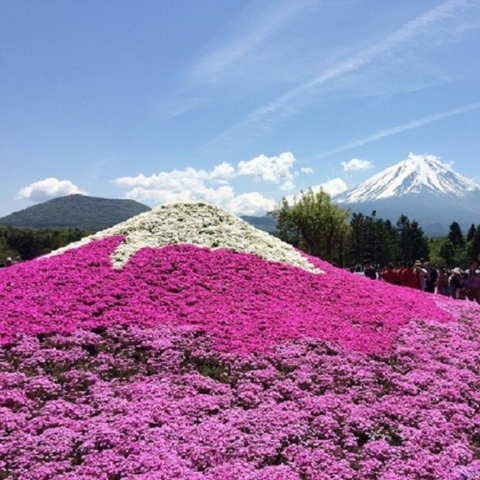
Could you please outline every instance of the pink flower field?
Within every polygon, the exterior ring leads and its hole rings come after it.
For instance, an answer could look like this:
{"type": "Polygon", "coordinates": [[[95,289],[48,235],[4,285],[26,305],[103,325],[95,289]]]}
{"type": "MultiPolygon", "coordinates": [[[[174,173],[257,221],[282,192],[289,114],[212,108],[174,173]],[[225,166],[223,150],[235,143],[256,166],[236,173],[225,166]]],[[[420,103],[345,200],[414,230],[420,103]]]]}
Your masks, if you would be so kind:
{"type": "Polygon", "coordinates": [[[0,479],[30,480],[211,479],[266,480],[377,479],[474,480],[480,477],[480,309],[471,302],[459,302],[355,276],[312,257],[309,262],[325,273],[315,273],[285,263],[265,260],[251,253],[181,244],[140,248],[121,269],[112,265],[111,255],[124,241],[123,235],[113,235],[54,256],[0,270],[0,479]]]}

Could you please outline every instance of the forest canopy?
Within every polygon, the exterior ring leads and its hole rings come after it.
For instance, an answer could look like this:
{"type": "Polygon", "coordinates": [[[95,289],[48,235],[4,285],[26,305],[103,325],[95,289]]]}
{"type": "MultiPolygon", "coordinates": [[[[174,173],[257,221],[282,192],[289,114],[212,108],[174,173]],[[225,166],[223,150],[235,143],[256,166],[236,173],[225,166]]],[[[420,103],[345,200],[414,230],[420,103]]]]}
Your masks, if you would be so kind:
{"type": "Polygon", "coordinates": [[[42,229],[38,230],[32,229],[22,229],[11,227],[0,227],[0,264],[8,257],[14,259],[14,261],[29,260],[62,247],[80,239],[92,232],[76,229],[42,229]]]}

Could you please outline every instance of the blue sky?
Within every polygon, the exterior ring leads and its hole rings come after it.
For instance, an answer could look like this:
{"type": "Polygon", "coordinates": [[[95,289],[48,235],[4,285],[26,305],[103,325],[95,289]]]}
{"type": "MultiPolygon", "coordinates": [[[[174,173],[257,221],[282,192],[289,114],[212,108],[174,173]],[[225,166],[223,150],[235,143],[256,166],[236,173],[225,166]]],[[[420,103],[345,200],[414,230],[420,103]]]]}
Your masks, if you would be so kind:
{"type": "Polygon", "coordinates": [[[152,206],[172,201],[206,200],[241,214],[260,215],[285,197],[321,185],[331,193],[339,192],[408,157],[408,153],[436,155],[464,175],[480,183],[480,0],[388,0],[255,0],[160,0],[128,1],[52,0],[44,1],[0,0],[0,162],[3,181],[0,191],[0,217],[57,196],[80,192],[99,197],[131,198],[152,206]]]}

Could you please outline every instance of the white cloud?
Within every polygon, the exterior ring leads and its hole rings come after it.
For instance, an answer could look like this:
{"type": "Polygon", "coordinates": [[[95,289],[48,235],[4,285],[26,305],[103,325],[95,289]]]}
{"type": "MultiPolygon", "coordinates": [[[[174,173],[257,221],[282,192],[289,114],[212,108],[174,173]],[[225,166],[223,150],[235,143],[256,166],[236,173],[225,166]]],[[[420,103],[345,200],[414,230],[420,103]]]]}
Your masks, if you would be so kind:
{"type": "Polygon", "coordinates": [[[68,180],[60,180],[54,177],[50,177],[39,181],[34,182],[20,190],[17,195],[17,198],[29,200],[35,202],[42,202],[54,198],[67,195],[76,194],[88,194],[68,180]]]}
{"type": "Polygon", "coordinates": [[[191,190],[167,190],[139,187],[135,187],[125,193],[126,198],[157,205],[164,204],[191,202],[191,201],[200,200],[200,195],[196,196],[191,190]]]}
{"type": "MultiPolygon", "coordinates": [[[[227,161],[215,166],[210,170],[200,170],[190,167],[180,170],[176,169],[168,172],[161,172],[147,176],[143,174],[118,178],[113,180],[114,184],[127,190],[125,196],[131,199],[152,204],[164,204],[182,202],[204,201],[222,207],[239,215],[262,215],[276,207],[277,202],[255,191],[246,193],[236,194],[230,182],[235,179],[269,182],[278,185],[280,199],[280,190],[294,189],[293,178],[299,174],[292,169],[295,159],[292,153],[284,152],[277,156],[268,157],[262,154],[248,161],[240,161],[236,167],[227,161]]],[[[309,173],[312,169],[302,169],[309,173]]]]}
{"type": "Polygon", "coordinates": [[[343,166],[344,171],[350,171],[365,170],[369,169],[373,167],[373,163],[371,161],[359,159],[358,158],[354,158],[347,162],[341,162],[342,168],[343,166]]]}
{"type": "Polygon", "coordinates": [[[251,215],[260,216],[273,209],[277,203],[273,199],[269,199],[256,192],[245,193],[235,196],[232,186],[225,185],[218,188],[208,188],[204,186],[196,190],[172,190],[152,189],[140,187],[136,187],[130,190],[126,193],[126,197],[135,200],[145,202],[152,202],[156,204],[163,204],[182,203],[200,201],[204,201],[210,204],[217,205],[238,215],[251,215]]]}
{"type": "MultiPolygon", "coordinates": [[[[343,179],[339,178],[336,178],[310,188],[315,194],[322,190],[327,193],[331,196],[341,193],[348,189],[347,185],[343,179]]],[[[302,196],[302,192],[296,195],[288,195],[284,197],[289,205],[294,205],[297,200],[302,196]]]]}
{"type": "Polygon", "coordinates": [[[304,167],[300,169],[300,172],[305,174],[309,174],[313,173],[313,169],[308,167],[304,167]]]}
{"type": "MultiPolygon", "coordinates": [[[[236,167],[226,161],[213,167],[210,171],[200,170],[190,167],[184,169],[158,173],[147,176],[140,174],[135,176],[116,178],[113,183],[129,190],[124,194],[128,198],[152,204],[165,204],[169,203],[203,201],[220,206],[239,215],[262,215],[276,207],[282,195],[282,191],[294,189],[294,179],[300,173],[313,173],[312,168],[303,168],[298,171],[292,170],[296,159],[291,152],[284,152],[277,156],[268,157],[264,154],[247,161],[240,161],[236,167]],[[270,182],[278,186],[278,196],[276,200],[264,196],[256,191],[237,194],[229,182],[240,179],[250,179],[254,181],[270,182]]],[[[346,183],[340,178],[336,178],[312,188],[317,191],[321,188],[326,192],[332,195],[343,192],[347,189],[346,183]]],[[[291,196],[286,197],[290,202],[295,197],[291,196]]]]}
{"type": "Polygon", "coordinates": [[[300,196],[298,195],[288,195],[284,197],[288,204],[288,205],[293,206],[298,198],[300,196]]]}
{"type": "Polygon", "coordinates": [[[228,180],[234,176],[235,172],[235,168],[228,163],[224,162],[216,166],[210,171],[195,169],[189,166],[183,170],[173,170],[169,172],[162,172],[148,176],[141,174],[134,176],[117,178],[112,182],[118,186],[132,188],[126,195],[130,198],[148,200],[150,199],[156,202],[163,203],[170,203],[170,199],[175,199],[172,201],[185,201],[202,199],[207,201],[210,196],[215,196],[214,192],[219,191],[223,192],[226,190],[221,187],[218,189],[208,187],[205,182],[223,184],[228,183],[228,180]]]}
{"type": "Polygon", "coordinates": [[[115,184],[128,187],[137,186],[148,188],[187,188],[192,187],[194,188],[208,180],[220,182],[226,181],[234,176],[235,172],[235,168],[227,162],[223,162],[222,164],[215,166],[213,170],[209,171],[203,170],[198,170],[191,167],[187,167],[183,170],[173,170],[169,172],[162,172],[148,176],[141,174],[134,177],[123,177],[113,180],[115,184]]]}
{"type": "Polygon", "coordinates": [[[141,174],[134,177],[123,177],[113,180],[115,184],[128,187],[141,187],[147,189],[186,190],[193,188],[197,188],[203,184],[204,180],[208,179],[208,173],[203,170],[198,170],[188,167],[183,170],[174,170],[170,172],[162,172],[148,176],[141,174]]]}
{"type": "Polygon", "coordinates": [[[235,173],[235,169],[230,163],[224,162],[222,164],[215,166],[213,170],[210,173],[210,178],[217,181],[222,182],[226,181],[233,177],[235,173]]]}
{"type": "Polygon", "coordinates": [[[311,188],[315,192],[319,192],[317,191],[322,190],[332,196],[343,192],[348,189],[347,185],[343,179],[339,178],[333,179],[311,188]]]}
{"type": "Polygon", "coordinates": [[[272,210],[277,206],[277,202],[271,199],[264,197],[259,192],[252,192],[250,193],[241,194],[229,201],[228,209],[238,215],[246,215],[259,216],[263,215],[267,212],[272,210]]]}
{"type": "Polygon", "coordinates": [[[207,188],[203,194],[203,199],[208,203],[228,208],[229,204],[234,198],[234,192],[232,187],[228,185],[220,187],[216,189],[211,188],[207,188]]]}
{"type": "Polygon", "coordinates": [[[288,190],[294,187],[293,181],[294,175],[292,169],[295,159],[291,152],[285,152],[277,156],[269,157],[262,155],[256,157],[248,161],[242,161],[238,163],[237,172],[237,176],[245,176],[260,181],[272,182],[280,185],[281,190],[288,190]]]}
{"type": "Polygon", "coordinates": [[[179,182],[178,186],[174,188],[171,183],[168,188],[146,188],[141,186],[137,186],[126,192],[125,197],[143,202],[158,204],[168,204],[182,202],[204,201],[213,204],[226,208],[234,196],[233,190],[231,186],[221,186],[218,188],[209,188],[200,182],[195,185],[190,185],[190,188],[182,188],[182,182],[179,182]]]}

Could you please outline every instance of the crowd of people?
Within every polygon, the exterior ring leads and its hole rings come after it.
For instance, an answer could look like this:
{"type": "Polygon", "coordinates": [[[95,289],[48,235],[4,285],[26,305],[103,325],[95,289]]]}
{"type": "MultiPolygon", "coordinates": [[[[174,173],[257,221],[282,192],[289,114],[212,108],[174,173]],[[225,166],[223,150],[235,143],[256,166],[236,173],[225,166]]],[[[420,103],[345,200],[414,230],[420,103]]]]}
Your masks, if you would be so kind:
{"type": "Polygon", "coordinates": [[[392,284],[416,289],[451,297],[455,299],[466,299],[480,303],[480,272],[477,261],[471,261],[468,268],[464,271],[457,267],[451,270],[441,267],[436,269],[428,262],[419,261],[400,264],[397,269],[391,262],[383,269],[376,268],[372,266],[371,261],[365,260],[363,264],[363,269],[360,265],[351,269],[352,272],[364,275],[374,280],[382,280],[392,284]]]}

